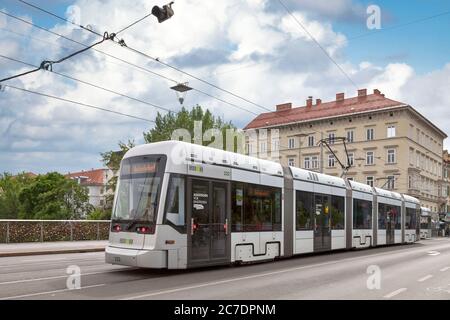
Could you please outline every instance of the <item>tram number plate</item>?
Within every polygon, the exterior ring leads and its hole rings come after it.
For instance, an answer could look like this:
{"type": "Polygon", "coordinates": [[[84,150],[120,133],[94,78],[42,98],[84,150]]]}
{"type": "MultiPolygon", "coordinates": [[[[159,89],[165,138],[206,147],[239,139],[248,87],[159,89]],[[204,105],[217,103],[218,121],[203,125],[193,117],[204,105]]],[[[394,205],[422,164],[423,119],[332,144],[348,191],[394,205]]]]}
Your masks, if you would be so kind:
{"type": "Polygon", "coordinates": [[[122,239],[124,238],[120,239],[120,244],[124,244],[131,245],[133,244],[133,239],[122,239]]]}

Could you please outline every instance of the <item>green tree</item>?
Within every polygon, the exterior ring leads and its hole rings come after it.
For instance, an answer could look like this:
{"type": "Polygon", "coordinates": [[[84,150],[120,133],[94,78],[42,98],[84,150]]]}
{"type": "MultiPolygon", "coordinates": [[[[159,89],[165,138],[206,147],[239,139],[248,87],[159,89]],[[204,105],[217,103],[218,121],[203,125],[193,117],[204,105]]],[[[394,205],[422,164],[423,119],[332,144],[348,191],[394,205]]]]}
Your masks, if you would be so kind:
{"type": "Polygon", "coordinates": [[[87,218],[89,220],[110,220],[111,218],[111,210],[105,209],[99,209],[97,208],[90,213],[87,218]]]}
{"type": "MultiPolygon", "coordinates": [[[[208,109],[205,112],[202,107],[197,105],[190,111],[183,107],[178,113],[168,113],[164,115],[158,113],[155,122],[155,126],[147,132],[144,133],[144,139],[146,143],[152,143],[171,140],[173,132],[178,129],[186,129],[192,138],[194,138],[194,129],[196,121],[202,121],[202,136],[207,130],[214,129],[221,130],[224,143],[226,142],[226,133],[227,129],[237,129],[231,122],[225,122],[221,117],[214,117],[208,109]]],[[[108,183],[109,190],[115,191],[117,183],[117,174],[120,167],[120,163],[127,151],[135,146],[134,140],[127,143],[119,142],[120,151],[110,151],[101,154],[103,163],[109,168],[114,171],[115,175],[108,183]]],[[[107,199],[107,207],[111,209],[114,196],[110,195],[107,199]]],[[[209,145],[211,141],[203,141],[203,145],[209,145]]]]}
{"type": "Polygon", "coordinates": [[[28,174],[24,173],[14,176],[8,173],[3,173],[5,174],[0,175],[0,219],[18,219],[21,208],[21,202],[19,199],[20,193],[22,192],[23,188],[30,184],[34,179],[28,174]]]}
{"type": "MultiPolygon", "coordinates": [[[[202,121],[202,135],[208,130],[213,129],[217,129],[221,131],[223,136],[223,140],[225,141],[227,129],[236,129],[231,122],[225,122],[221,117],[214,117],[208,109],[205,112],[201,106],[198,105],[190,111],[183,107],[179,113],[169,113],[162,116],[159,112],[156,118],[155,125],[150,131],[144,134],[144,139],[146,143],[151,143],[171,140],[173,132],[178,129],[185,129],[189,132],[191,137],[194,138],[194,127],[196,121],[202,121]]],[[[203,141],[203,145],[207,145],[211,143],[210,141],[203,141]]]]}
{"type": "Polygon", "coordinates": [[[93,209],[89,202],[88,190],[80,185],[75,181],[66,178],[62,175],[58,173],[50,173],[45,175],[41,175],[35,178],[30,184],[23,188],[19,196],[21,207],[19,218],[24,219],[41,219],[54,220],[79,219],[90,213],[93,209]]]}

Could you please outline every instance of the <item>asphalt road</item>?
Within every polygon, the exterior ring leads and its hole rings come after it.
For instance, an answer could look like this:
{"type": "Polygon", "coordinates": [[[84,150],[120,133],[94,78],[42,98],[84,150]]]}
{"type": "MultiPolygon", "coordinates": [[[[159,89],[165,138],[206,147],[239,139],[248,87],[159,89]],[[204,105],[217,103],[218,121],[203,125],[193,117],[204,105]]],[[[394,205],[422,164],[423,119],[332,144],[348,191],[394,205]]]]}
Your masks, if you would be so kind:
{"type": "Polygon", "coordinates": [[[0,258],[0,299],[152,299],[196,299],[230,300],[251,299],[422,299],[450,299],[450,239],[433,239],[410,245],[379,248],[302,257],[261,264],[235,267],[210,268],[187,271],[163,271],[141,270],[124,267],[105,265],[102,253],[91,253],[5,258],[0,258]],[[78,266],[81,271],[81,290],[67,290],[67,270],[68,266],[78,266]],[[381,272],[380,289],[376,289],[377,281],[376,275],[368,274],[368,269],[381,272]],[[367,281],[373,289],[368,289],[367,281]]]}

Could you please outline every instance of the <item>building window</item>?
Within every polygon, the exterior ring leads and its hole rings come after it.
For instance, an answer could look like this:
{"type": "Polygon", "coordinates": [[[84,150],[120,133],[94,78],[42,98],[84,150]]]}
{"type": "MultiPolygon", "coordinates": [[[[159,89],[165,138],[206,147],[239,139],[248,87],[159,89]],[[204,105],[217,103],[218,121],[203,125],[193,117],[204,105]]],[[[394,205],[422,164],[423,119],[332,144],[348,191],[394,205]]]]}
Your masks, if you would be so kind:
{"type": "Polygon", "coordinates": [[[366,165],[374,165],[374,152],[372,151],[370,151],[366,153],[366,165]]]}
{"type": "Polygon", "coordinates": [[[306,169],[310,169],[311,167],[311,158],[309,157],[305,157],[304,162],[304,168],[306,169]]]}
{"type": "Polygon", "coordinates": [[[333,155],[329,155],[328,158],[328,167],[332,168],[335,167],[335,156],[333,155]]]}
{"type": "Polygon", "coordinates": [[[251,143],[246,143],[246,154],[249,155],[253,154],[253,150],[252,145],[251,143]]]}
{"type": "Polygon", "coordinates": [[[366,229],[372,229],[372,202],[370,201],[357,199],[353,199],[353,229],[357,230],[366,229]]]}
{"type": "Polygon", "coordinates": [[[295,167],[295,159],[291,158],[289,158],[288,161],[288,166],[293,167],[295,167]]]}
{"type": "Polygon", "coordinates": [[[353,130],[349,130],[348,132],[347,130],[347,142],[349,143],[353,143],[354,141],[354,132],[353,130]]]}
{"type": "Polygon", "coordinates": [[[388,176],[387,179],[388,180],[387,183],[387,189],[390,190],[394,190],[395,188],[395,176],[388,176]]]}
{"type": "Polygon", "coordinates": [[[308,146],[310,147],[314,147],[315,145],[315,137],[313,136],[309,136],[308,139],[308,146]]]}
{"type": "Polygon", "coordinates": [[[408,189],[413,189],[413,181],[412,176],[408,176],[408,189]]]}
{"type": "Polygon", "coordinates": [[[372,176],[368,176],[366,179],[366,184],[372,187],[374,187],[374,177],[372,176]]]}
{"type": "Polygon", "coordinates": [[[272,142],[272,146],[271,151],[274,152],[278,152],[280,148],[280,141],[277,139],[273,139],[272,142]]]}
{"type": "Polygon", "coordinates": [[[354,165],[354,153],[349,153],[348,156],[348,166],[349,166],[353,167],[354,165]]]}
{"type": "Polygon", "coordinates": [[[368,130],[367,128],[367,141],[371,141],[374,140],[374,130],[373,128],[369,128],[368,130]]]}
{"type": "Polygon", "coordinates": [[[288,148],[290,149],[294,149],[295,147],[295,139],[293,138],[289,138],[288,143],[288,148]]]}
{"type": "Polygon", "coordinates": [[[335,133],[329,133],[328,138],[329,140],[329,144],[334,144],[335,142],[335,137],[336,137],[335,133]]]}
{"type": "Polygon", "coordinates": [[[394,149],[388,149],[387,154],[387,159],[388,164],[395,164],[396,162],[396,150],[394,149]]]}
{"type": "Polygon", "coordinates": [[[313,156],[312,159],[312,168],[314,169],[318,169],[319,167],[319,165],[318,156],[313,156]]]}
{"type": "Polygon", "coordinates": [[[387,136],[388,138],[392,138],[396,137],[396,127],[392,125],[390,126],[388,126],[387,131],[387,136]]]}
{"type": "Polygon", "coordinates": [[[260,153],[264,154],[267,153],[267,142],[260,142],[260,153]]]}

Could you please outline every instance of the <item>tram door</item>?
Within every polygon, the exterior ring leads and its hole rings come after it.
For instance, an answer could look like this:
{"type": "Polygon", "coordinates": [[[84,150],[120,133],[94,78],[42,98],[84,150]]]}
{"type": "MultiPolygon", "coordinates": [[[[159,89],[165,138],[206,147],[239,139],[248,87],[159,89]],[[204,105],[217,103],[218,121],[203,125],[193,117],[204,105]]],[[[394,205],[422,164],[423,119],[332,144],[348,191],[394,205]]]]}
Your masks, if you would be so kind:
{"type": "Polygon", "coordinates": [[[215,182],[209,180],[189,179],[188,191],[189,195],[188,211],[190,224],[189,233],[189,265],[203,265],[230,262],[230,238],[229,227],[230,216],[229,183],[215,182]]]}
{"type": "Polygon", "coordinates": [[[315,195],[315,214],[314,218],[315,222],[314,233],[314,251],[326,251],[331,250],[331,216],[330,201],[330,197],[325,195],[315,195]]]}
{"type": "Polygon", "coordinates": [[[387,212],[386,231],[386,243],[387,245],[394,244],[395,242],[395,211],[392,209],[387,212]]]}

